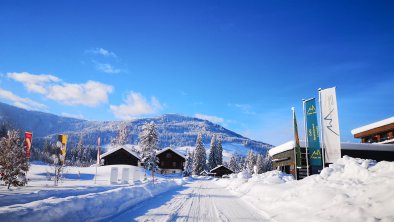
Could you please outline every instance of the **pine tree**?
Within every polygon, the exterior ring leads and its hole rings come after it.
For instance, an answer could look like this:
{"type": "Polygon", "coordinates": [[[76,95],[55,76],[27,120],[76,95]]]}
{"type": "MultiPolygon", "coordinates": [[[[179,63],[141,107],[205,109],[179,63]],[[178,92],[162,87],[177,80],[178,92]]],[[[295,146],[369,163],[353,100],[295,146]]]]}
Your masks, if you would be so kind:
{"type": "Polygon", "coordinates": [[[114,146],[122,146],[126,144],[127,144],[128,133],[127,124],[126,122],[122,122],[120,125],[120,126],[117,137],[111,141],[111,145],[114,146]]]}
{"type": "Polygon", "coordinates": [[[222,143],[221,139],[219,139],[217,140],[217,144],[216,151],[217,149],[216,156],[217,160],[216,161],[217,165],[223,165],[223,150],[222,143]]]}
{"type": "Polygon", "coordinates": [[[198,175],[200,175],[206,168],[206,155],[205,148],[203,144],[202,137],[201,133],[199,133],[197,138],[195,152],[194,150],[193,169],[193,174],[198,175]]]}
{"type": "Polygon", "coordinates": [[[245,168],[248,172],[252,174],[253,172],[253,168],[255,164],[255,156],[252,150],[249,150],[248,154],[245,161],[245,168]]]}
{"type": "Polygon", "coordinates": [[[187,151],[187,155],[185,163],[185,167],[183,172],[183,176],[185,176],[186,177],[191,175],[193,170],[193,153],[188,150],[187,151]]]}
{"type": "Polygon", "coordinates": [[[140,144],[139,144],[142,156],[142,161],[144,165],[145,169],[151,170],[152,174],[152,178],[154,178],[154,172],[157,171],[158,159],[156,156],[156,151],[159,150],[158,143],[158,136],[154,122],[153,121],[149,123],[145,123],[142,128],[142,131],[139,136],[140,144]]]}
{"type": "Polygon", "coordinates": [[[4,137],[7,137],[7,133],[9,129],[10,131],[10,127],[8,123],[4,122],[2,122],[0,128],[0,139],[4,137]]]}
{"type": "Polygon", "coordinates": [[[242,155],[237,155],[236,157],[237,159],[238,171],[242,171],[242,170],[246,169],[246,157],[242,155]]]}
{"type": "Polygon", "coordinates": [[[210,149],[209,153],[208,164],[209,169],[213,169],[214,168],[218,165],[217,162],[217,144],[216,137],[214,134],[211,139],[210,149]]]}
{"type": "Polygon", "coordinates": [[[266,155],[263,161],[264,163],[263,172],[271,171],[272,169],[272,159],[271,157],[267,152],[266,155]]]}
{"type": "Polygon", "coordinates": [[[29,168],[28,161],[26,154],[25,148],[23,144],[20,140],[20,135],[18,131],[13,130],[9,131],[7,137],[1,138],[0,143],[0,179],[4,181],[7,186],[8,184],[8,190],[12,184],[12,186],[24,186],[27,182],[26,175],[29,168]]]}
{"type": "Polygon", "coordinates": [[[229,166],[229,167],[234,173],[238,173],[239,171],[239,166],[237,162],[237,154],[233,154],[230,159],[229,166]]]}
{"type": "Polygon", "coordinates": [[[139,144],[140,150],[143,156],[148,154],[153,151],[158,150],[159,150],[158,145],[158,136],[157,132],[156,127],[153,121],[149,123],[145,123],[142,128],[142,131],[139,136],[139,140],[140,140],[139,144]]]}
{"type": "Polygon", "coordinates": [[[257,173],[260,174],[264,172],[265,172],[264,160],[264,156],[263,158],[262,154],[258,154],[257,157],[256,163],[257,169],[257,173]]]}
{"type": "Polygon", "coordinates": [[[75,158],[75,164],[78,166],[82,166],[82,165],[85,161],[84,154],[83,137],[82,133],[80,136],[80,138],[77,145],[75,149],[75,155],[74,160],[75,158]]]}

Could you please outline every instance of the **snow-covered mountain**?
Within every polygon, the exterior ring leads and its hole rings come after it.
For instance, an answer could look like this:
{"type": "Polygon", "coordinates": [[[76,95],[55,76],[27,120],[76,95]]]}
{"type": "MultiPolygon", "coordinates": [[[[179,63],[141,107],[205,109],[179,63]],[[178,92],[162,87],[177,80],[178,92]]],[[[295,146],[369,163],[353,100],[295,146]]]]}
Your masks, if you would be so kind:
{"type": "Polygon", "coordinates": [[[102,144],[108,144],[117,134],[122,123],[126,123],[129,134],[128,139],[128,143],[133,144],[138,144],[138,136],[144,123],[152,121],[155,123],[158,131],[160,147],[164,147],[173,146],[177,147],[194,146],[199,132],[203,133],[203,140],[205,144],[209,144],[212,135],[215,134],[222,139],[224,149],[230,153],[238,152],[236,153],[245,154],[250,149],[263,153],[268,149],[272,147],[270,144],[249,139],[240,135],[221,126],[205,120],[176,114],[168,114],[157,117],[149,118],[145,118],[128,121],[90,121],[59,116],[47,113],[35,111],[30,111],[2,103],[0,103],[0,122],[6,122],[12,125],[13,128],[23,131],[32,131],[34,135],[34,140],[38,142],[45,138],[55,141],[58,134],[66,134],[69,136],[68,143],[70,145],[75,144],[79,139],[82,133],[84,144],[95,144],[98,136],[101,137],[102,144]]]}

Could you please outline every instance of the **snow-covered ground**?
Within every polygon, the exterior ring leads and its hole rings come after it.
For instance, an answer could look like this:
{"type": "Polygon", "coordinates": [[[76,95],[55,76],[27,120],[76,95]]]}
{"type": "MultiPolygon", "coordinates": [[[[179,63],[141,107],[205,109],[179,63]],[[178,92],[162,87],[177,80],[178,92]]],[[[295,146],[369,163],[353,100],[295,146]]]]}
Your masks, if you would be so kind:
{"type": "Polygon", "coordinates": [[[131,166],[121,165],[116,166],[119,170],[119,175],[121,178],[122,168],[129,168],[130,175],[130,179],[127,184],[120,182],[110,184],[110,176],[111,166],[98,167],[97,181],[95,181],[96,167],[67,167],[64,171],[64,179],[59,182],[58,186],[54,186],[54,182],[48,180],[48,176],[53,170],[50,166],[33,164],[32,165],[28,174],[29,182],[27,186],[7,190],[7,186],[0,186],[0,221],[92,221],[96,221],[104,219],[120,213],[126,209],[140,202],[163,192],[179,187],[183,182],[179,176],[170,178],[160,176],[156,178],[154,186],[149,180],[150,176],[145,180],[144,172],[139,168],[131,166]]]}
{"type": "Polygon", "coordinates": [[[248,179],[248,175],[240,173],[227,180],[224,179],[216,181],[217,184],[231,191],[242,199],[250,203],[255,207],[269,215],[270,219],[278,221],[394,221],[394,162],[383,162],[375,163],[375,161],[350,158],[345,156],[336,163],[325,169],[318,175],[314,175],[299,181],[293,180],[291,176],[282,173],[278,171],[273,171],[260,175],[255,175],[248,179]]]}
{"type": "Polygon", "coordinates": [[[137,205],[131,208],[126,212],[111,220],[115,222],[132,221],[194,221],[198,222],[203,221],[211,222],[220,221],[267,221],[267,216],[255,209],[248,203],[214,183],[211,179],[197,178],[183,187],[163,194],[137,205]]]}
{"type": "Polygon", "coordinates": [[[159,176],[156,185],[147,182],[136,177],[127,184],[109,184],[109,167],[99,167],[97,183],[94,183],[95,167],[81,168],[68,168],[66,179],[55,188],[52,181],[47,181],[45,173],[49,166],[34,165],[29,173],[30,182],[27,187],[14,188],[10,191],[4,186],[0,186],[0,221],[155,221],[308,221],[394,221],[394,162],[379,162],[345,157],[322,171],[320,175],[314,175],[296,182],[291,176],[278,171],[273,171],[258,175],[253,175],[243,172],[224,179],[215,179],[204,177],[182,179],[178,176],[168,177],[159,176]]]}

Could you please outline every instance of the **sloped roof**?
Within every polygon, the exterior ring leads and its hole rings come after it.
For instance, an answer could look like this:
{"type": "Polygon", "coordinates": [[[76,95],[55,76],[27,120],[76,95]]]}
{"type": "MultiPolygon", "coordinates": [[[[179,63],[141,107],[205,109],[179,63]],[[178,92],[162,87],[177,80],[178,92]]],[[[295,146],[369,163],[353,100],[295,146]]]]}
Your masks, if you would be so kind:
{"type": "Polygon", "coordinates": [[[186,159],[186,156],[175,150],[170,147],[169,147],[167,148],[166,148],[162,150],[160,150],[160,151],[156,153],[156,156],[160,154],[165,152],[166,151],[171,150],[172,151],[183,158],[186,159]]]}
{"type": "MultiPolygon", "coordinates": [[[[270,149],[268,152],[270,156],[276,155],[276,154],[284,152],[289,150],[294,149],[295,145],[294,141],[292,140],[290,141],[285,143],[270,149]]],[[[305,147],[305,141],[301,140],[300,141],[299,140],[300,144],[301,147],[305,147]]]]}
{"type": "Polygon", "coordinates": [[[391,117],[380,121],[363,126],[360,127],[352,130],[351,133],[354,135],[359,133],[364,132],[380,127],[394,123],[394,117],[391,117]]]}
{"type": "Polygon", "coordinates": [[[221,167],[223,167],[231,171],[232,173],[233,171],[227,167],[223,165],[218,165],[218,166],[210,170],[210,172],[211,172],[221,167]]]}
{"type": "MultiPolygon", "coordinates": [[[[383,151],[390,151],[394,152],[394,144],[388,144],[368,143],[349,143],[341,142],[341,149],[344,150],[362,150],[383,151]]],[[[290,150],[294,149],[295,144],[293,140],[273,148],[268,151],[270,156],[271,156],[290,150]]],[[[300,141],[300,145],[301,147],[305,147],[305,141],[300,141]]]]}
{"type": "Polygon", "coordinates": [[[101,155],[100,154],[100,159],[109,155],[121,149],[123,149],[132,155],[139,159],[140,159],[139,155],[131,150],[127,148],[123,147],[119,146],[121,147],[119,147],[112,149],[109,151],[101,155]]]}

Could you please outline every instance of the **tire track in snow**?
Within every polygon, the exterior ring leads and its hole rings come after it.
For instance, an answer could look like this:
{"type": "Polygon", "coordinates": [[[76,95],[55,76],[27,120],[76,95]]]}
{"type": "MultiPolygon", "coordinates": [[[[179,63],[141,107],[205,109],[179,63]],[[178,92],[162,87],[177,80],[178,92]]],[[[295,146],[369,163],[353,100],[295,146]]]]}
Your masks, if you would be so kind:
{"type": "Polygon", "coordinates": [[[144,202],[136,208],[131,208],[124,214],[111,221],[158,221],[162,222],[173,221],[188,221],[192,222],[197,221],[222,221],[226,222],[231,221],[270,221],[270,219],[263,215],[258,211],[243,200],[237,196],[217,185],[213,181],[201,180],[196,180],[183,186],[186,189],[181,189],[175,192],[168,192],[144,202]]]}

